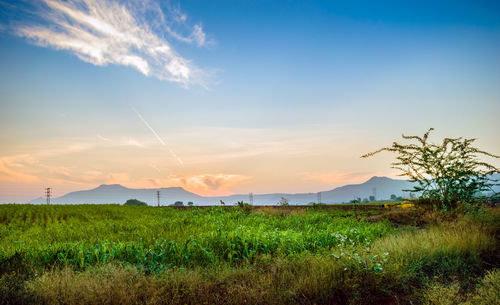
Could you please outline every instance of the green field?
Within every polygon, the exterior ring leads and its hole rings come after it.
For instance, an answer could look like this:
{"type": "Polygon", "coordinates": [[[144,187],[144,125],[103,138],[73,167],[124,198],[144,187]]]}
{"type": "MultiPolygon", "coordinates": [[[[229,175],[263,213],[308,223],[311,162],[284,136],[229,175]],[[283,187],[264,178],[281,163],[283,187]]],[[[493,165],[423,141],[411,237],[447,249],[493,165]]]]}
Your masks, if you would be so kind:
{"type": "Polygon", "coordinates": [[[370,223],[349,217],[337,217],[331,213],[308,213],[292,215],[285,217],[274,217],[258,213],[247,215],[235,208],[231,210],[218,208],[179,210],[168,208],[148,208],[111,206],[0,206],[1,230],[0,259],[7,261],[15,257],[45,267],[68,265],[79,270],[104,262],[120,262],[132,264],[153,272],[169,267],[183,267],[206,266],[211,264],[251,262],[259,255],[263,254],[288,256],[305,252],[318,253],[360,245],[366,245],[378,238],[394,232],[394,227],[387,222],[370,223]]]}
{"type": "Polygon", "coordinates": [[[498,230],[498,214],[495,208],[474,216],[456,215],[450,219],[425,209],[347,211],[339,209],[301,208],[260,208],[252,211],[234,208],[185,209],[104,205],[49,206],[45,205],[0,205],[0,247],[1,299],[4,304],[42,303],[49,304],[118,304],[123,303],[186,304],[273,304],[346,304],[419,304],[442,299],[473,304],[480,299],[499,300],[488,285],[499,279],[498,230]]]}

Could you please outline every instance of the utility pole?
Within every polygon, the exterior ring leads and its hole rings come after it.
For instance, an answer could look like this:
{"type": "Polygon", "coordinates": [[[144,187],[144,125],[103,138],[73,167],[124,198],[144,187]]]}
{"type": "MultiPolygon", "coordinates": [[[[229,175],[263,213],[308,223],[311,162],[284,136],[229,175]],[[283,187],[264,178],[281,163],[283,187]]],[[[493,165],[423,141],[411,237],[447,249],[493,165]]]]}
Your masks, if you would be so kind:
{"type": "Polygon", "coordinates": [[[50,204],[51,192],[52,189],[51,188],[47,188],[45,189],[46,203],[49,205],[50,204]]]}
{"type": "Polygon", "coordinates": [[[250,205],[253,205],[253,194],[251,191],[249,194],[249,201],[250,205]]]}
{"type": "Polygon", "coordinates": [[[158,191],[160,190],[156,191],[157,195],[158,208],[159,206],[160,208],[160,191],[158,191]]]}
{"type": "Polygon", "coordinates": [[[317,195],[317,203],[320,204],[321,202],[321,192],[318,192],[317,195]]]}
{"type": "Polygon", "coordinates": [[[375,199],[376,201],[376,188],[373,188],[372,192],[373,191],[374,200],[375,199]]]}

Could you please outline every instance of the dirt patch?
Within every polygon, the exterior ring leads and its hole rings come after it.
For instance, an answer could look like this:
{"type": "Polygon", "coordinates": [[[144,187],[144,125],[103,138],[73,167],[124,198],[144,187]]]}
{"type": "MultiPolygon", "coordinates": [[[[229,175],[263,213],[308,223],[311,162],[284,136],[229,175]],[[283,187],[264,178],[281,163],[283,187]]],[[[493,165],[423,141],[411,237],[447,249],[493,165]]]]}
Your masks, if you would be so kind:
{"type": "Polygon", "coordinates": [[[364,217],[368,221],[377,222],[386,219],[392,223],[397,226],[413,226],[420,227],[439,222],[445,220],[431,210],[416,208],[410,209],[394,209],[382,214],[371,216],[364,217]]]}

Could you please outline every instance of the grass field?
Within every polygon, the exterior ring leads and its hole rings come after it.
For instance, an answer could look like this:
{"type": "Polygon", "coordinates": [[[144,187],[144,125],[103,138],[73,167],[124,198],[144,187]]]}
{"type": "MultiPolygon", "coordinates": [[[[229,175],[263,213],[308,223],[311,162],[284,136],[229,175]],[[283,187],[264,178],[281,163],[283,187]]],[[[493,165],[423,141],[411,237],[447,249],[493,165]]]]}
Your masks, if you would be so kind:
{"type": "Polygon", "coordinates": [[[388,209],[360,210],[309,208],[264,208],[249,210],[234,208],[184,209],[103,205],[50,206],[44,205],[0,205],[0,298],[3,304],[283,304],[441,304],[491,304],[500,300],[498,285],[500,281],[498,239],[500,216],[495,208],[474,216],[455,214],[440,215],[428,210],[414,209],[392,211],[388,209]]]}

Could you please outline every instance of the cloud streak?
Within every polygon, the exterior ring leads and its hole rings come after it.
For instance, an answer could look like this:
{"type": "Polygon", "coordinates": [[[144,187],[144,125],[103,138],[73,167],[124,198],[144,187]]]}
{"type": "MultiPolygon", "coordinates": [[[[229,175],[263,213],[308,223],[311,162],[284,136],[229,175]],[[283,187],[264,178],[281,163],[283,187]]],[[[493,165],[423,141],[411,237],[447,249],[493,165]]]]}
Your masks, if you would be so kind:
{"type": "Polygon", "coordinates": [[[8,181],[15,182],[30,183],[39,181],[39,178],[37,176],[27,173],[22,173],[30,166],[37,162],[30,155],[26,154],[27,155],[21,155],[9,157],[0,157],[0,181],[8,181]]]}
{"type": "Polygon", "coordinates": [[[154,188],[178,186],[201,195],[207,196],[226,195],[233,194],[230,190],[232,186],[240,184],[250,179],[250,177],[236,174],[203,174],[183,176],[175,175],[170,175],[162,177],[132,177],[129,173],[121,172],[116,172],[106,173],[99,171],[86,171],[82,173],[69,174],[64,168],[55,168],[50,170],[48,178],[52,181],[60,183],[69,183],[93,186],[104,183],[107,184],[120,184],[127,187],[140,188],[154,188]]]}
{"type": "Polygon", "coordinates": [[[157,139],[160,144],[166,147],[169,152],[177,161],[180,165],[183,165],[183,162],[172,149],[169,148],[165,142],[160,136],[150,125],[144,118],[136,109],[132,107],[132,109],[136,114],[139,118],[145,125],[153,134],[157,139]]]}
{"type": "Polygon", "coordinates": [[[169,41],[176,40],[201,47],[209,43],[200,23],[189,27],[187,20],[187,16],[178,9],[164,8],[156,1],[149,0],[141,1],[132,1],[125,3],[106,0],[45,0],[36,13],[43,21],[29,25],[23,24],[16,29],[17,35],[24,37],[38,45],[63,50],[69,50],[80,59],[98,66],[105,66],[109,64],[128,66],[134,68],[146,76],[152,76],[159,79],[179,83],[186,87],[192,84],[200,84],[204,86],[205,73],[175,51],[169,41]]]}
{"type": "Polygon", "coordinates": [[[35,156],[27,154],[0,157],[0,183],[17,183],[23,185],[40,185],[40,190],[48,184],[61,190],[61,186],[71,186],[78,185],[90,187],[104,183],[109,184],[121,184],[128,187],[145,188],[151,188],[179,186],[202,195],[227,195],[232,194],[231,188],[249,180],[250,176],[229,173],[202,173],[180,174],[162,174],[161,170],[153,162],[149,165],[158,172],[153,175],[145,172],[141,173],[136,171],[125,172],[102,168],[94,169],[89,169],[85,166],[74,165],[66,166],[57,165],[40,160],[35,156]]]}

